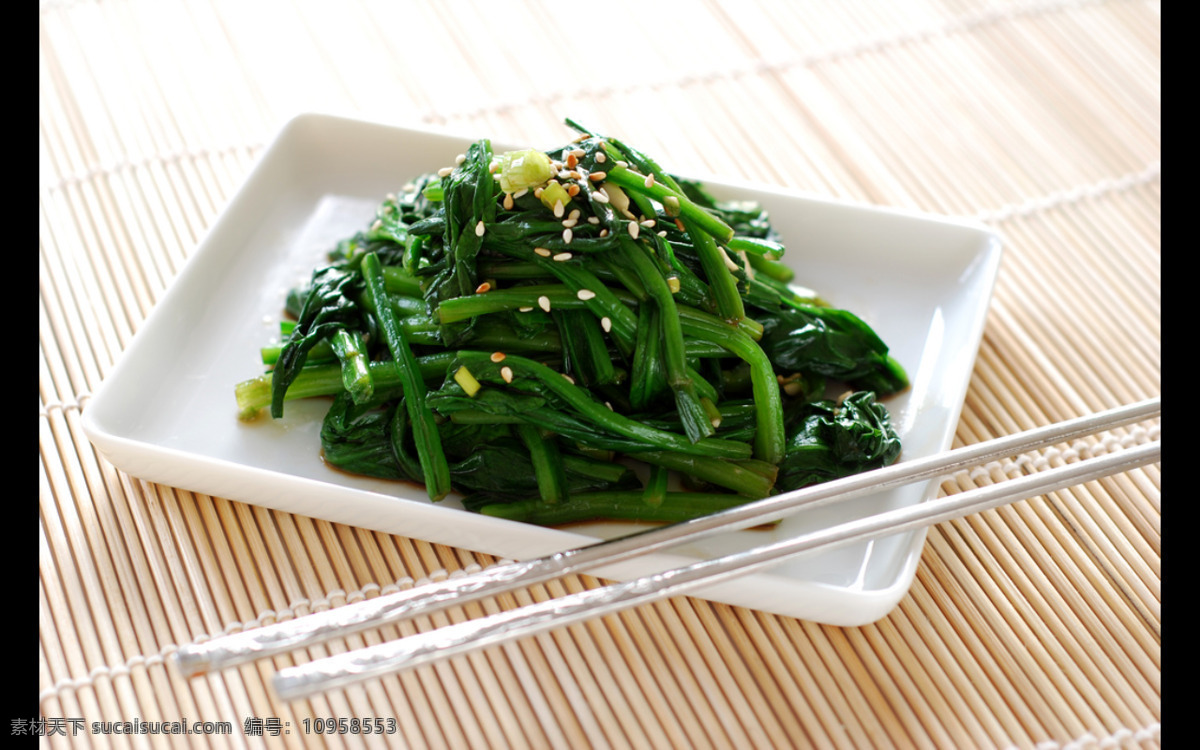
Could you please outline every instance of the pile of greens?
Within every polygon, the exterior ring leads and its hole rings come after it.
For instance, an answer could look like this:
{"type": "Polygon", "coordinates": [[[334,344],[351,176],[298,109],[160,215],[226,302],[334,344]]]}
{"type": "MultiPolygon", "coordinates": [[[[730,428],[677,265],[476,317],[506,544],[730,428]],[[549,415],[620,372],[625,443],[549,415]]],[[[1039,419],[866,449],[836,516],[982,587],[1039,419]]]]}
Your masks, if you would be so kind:
{"type": "Polygon", "coordinates": [[[266,408],[278,419],[291,398],[333,397],[320,434],[326,462],[351,473],[421,483],[434,502],[457,490],[469,510],[543,525],[595,519],[679,521],[770,495],[895,462],[901,447],[886,410],[876,399],[907,387],[907,375],[872,329],[854,315],[791,288],[792,271],[778,260],[785,248],[758,205],[717,201],[698,183],[672,176],[644,154],[615,138],[599,135],[566,121],[580,135],[561,149],[494,153],[489,140],[474,142],[452,167],[420,177],[381,203],[372,225],[339,243],[305,288],[290,293],[282,346],[262,349],[268,372],[235,387],[240,416],[249,420],[266,408]],[[835,400],[825,396],[835,384],[846,392],[835,400]]]}

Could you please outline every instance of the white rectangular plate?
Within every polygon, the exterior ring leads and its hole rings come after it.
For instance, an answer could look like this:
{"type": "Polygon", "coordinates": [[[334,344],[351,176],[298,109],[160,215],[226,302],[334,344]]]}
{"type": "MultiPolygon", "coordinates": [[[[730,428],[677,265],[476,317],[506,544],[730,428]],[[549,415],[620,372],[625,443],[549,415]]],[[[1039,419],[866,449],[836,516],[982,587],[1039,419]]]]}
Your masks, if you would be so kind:
{"type": "MultiPolygon", "coordinates": [[[[283,420],[238,421],[233,386],[262,372],[258,349],[276,333],[287,288],[306,281],[335,241],[369,224],[382,197],[418,175],[452,163],[470,142],[464,138],[318,115],[303,115],[290,122],[274,141],[82,413],[84,428],[95,446],[119,469],[146,480],[289,512],[516,559],[526,559],[632,531],[634,526],[610,523],[573,526],[568,532],[469,514],[455,498],[433,505],[420,487],[354,477],[329,469],[321,461],[318,428],[328,402],[291,402],[283,420]]],[[[835,305],[856,312],[877,330],[912,377],[912,389],[887,401],[905,448],[901,460],[928,455],[950,447],[973,367],[1000,258],[1000,241],[985,227],[968,222],[832,201],[778,190],[704,180],[717,197],[758,200],[770,211],[801,282],[835,305]]],[[[911,585],[925,533],[909,533],[799,557],[759,574],[696,591],[702,598],[840,626],[864,625],[888,614],[911,585]]],[[[925,501],[938,491],[934,482],[797,514],[768,531],[741,531],[596,573],[617,580],[744,549],[870,513],[925,501]]]]}

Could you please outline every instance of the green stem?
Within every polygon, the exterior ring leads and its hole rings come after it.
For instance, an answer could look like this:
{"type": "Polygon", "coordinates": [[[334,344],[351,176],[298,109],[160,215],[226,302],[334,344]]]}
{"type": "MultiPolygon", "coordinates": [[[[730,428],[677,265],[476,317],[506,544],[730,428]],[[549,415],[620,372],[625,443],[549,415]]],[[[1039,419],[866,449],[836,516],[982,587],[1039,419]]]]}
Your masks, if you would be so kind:
{"type": "Polygon", "coordinates": [[[680,308],[683,329],[686,335],[719,344],[749,364],[751,369],[752,388],[758,414],[755,442],[755,458],[777,465],[783,458],[786,440],[781,394],[772,363],[755,341],[747,334],[706,313],[685,308],[680,308]]]}
{"type": "Polygon", "coordinates": [[[723,245],[733,238],[735,232],[726,222],[696,204],[679,189],[664,182],[657,175],[654,183],[648,187],[645,183],[645,176],[620,165],[613,165],[606,173],[605,181],[611,181],[628,192],[637,192],[648,196],[663,204],[673,206],[678,205],[678,215],[686,221],[691,223],[723,245]]]}
{"type": "MultiPolygon", "coordinates": [[[[531,378],[578,413],[595,428],[605,430],[628,439],[641,442],[649,447],[671,450],[692,454],[732,458],[747,458],[745,444],[713,438],[707,438],[694,442],[679,434],[653,429],[613,411],[597,401],[586,391],[571,383],[561,374],[543,364],[519,356],[511,355],[503,359],[503,366],[510,368],[514,376],[513,387],[518,387],[516,378],[531,378]]],[[[471,351],[459,351],[459,360],[480,383],[485,380],[505,382],[499,372],[501,365],[492,362],[488,353],[471,351]]]]}
{"type": "Polygon", "coordinates": [[[374,392],[374,384],[371,377],[369,357],[362,334],[341,329],[335,333],[331,341],[332,348],[341,364],[343,385],[355,403],[361,403],[370,399],[374,392]]]}
{"type": "MultiPolygon", "coordinates": [[[[345,390],[341,366],[336,361],[325,364],[305,367],[298,374],[290,386],[285,396],[286,401],[334,395],[345,390]]],[[[235,394],[239,417],[243,419],[252,419],[271,403],[272,374],[268,372],[235,385],[235,394]]],[[[456,357],[456,352],[449,351],[436,354],[418,357],[417,362],[421,378],[427,382],[441,382],[445,378],[448,366],[456,357]]],[[[400,386],[399,374],[391,361],[370,363],[371,378],[377,393],[400,386]]]]}
{"type": "Polygon", "coordinates": [[[490,291],[483,294],[476,294],[443,300],[438,306],[437,317],[443,325],[467,320],[483,315],[499,312],[519,310],[523,308],[538,309],[540,297],[545,297],[552,309],[587,309],[586,301],[579,299],[576,292],[561,284],[545,284],[524,286],[490,291]]]}
{"type": "Polygon", "coordinates": [[[584,301],[585,307],[593,312],[598,320],[608,317],[610,324],[610,335],[627,358],[633,352],[636,324],[636,314],[622,302],[613,291],[579,260],[557,261],[540,255],[526,247],[511,243],[498,243],[495,249],[524,263],[529,263],[554,276],[572,293],[577,296],[582,291],[591,291],[595,296],[584,301]]]}
{"type": "Polygon", "coordinates": [[[639,323],[630,379],[629,398],[631,408],[637,411],[646,410],[667,384],[660,350],[662,339],[659,322],[660,312],[654,305],[643,305],[638,308],[639,323]]]}
{"type": "MultiPolygon", "coordinates": [[[[564,371],[571,373],[586,387],[611,385],[617,382],[618,376],[613,364],[613,356],[600,325],[592,314],[586,311],[557,311],[553,315],[562,340],[564,371]]],[[[503,349],[507,352],[514,349],[503,349]]]]}
{"type": "Polygon", "coordinates": [[[651,465],[649,475],[643,491],[643,501],[649,505],[658,506],[662,504],[666,497],[668,489],[669,470],[661,466],[651,465]]]}
{"type": "Polygon", "coordinates": [[[759,255],[747,253],[752,270],[756,273],[784,284],[794,281],[795,273],[792,268],[778,261],[759,255]]]}
{"type": "Polygon", "coordinates": [[[632,238],[626,237],[621,240],[619,251],[621,260],[634,270],[659,310],[658,319],[662,336],[662,351],[668,384],[674,393],[677,410],[680,414],[685,432],[691,440],[695,441],[712,434],[714,430],[708,414],[696,394],[696,389],[690,377],[679,316],[674,299],[663,275],[657,265],[632,238]]]}
{"type": "Polygon", "coordinates": [[[744,236],[739,236],[728,240],[727,247],[731,250],[737,252],[745,252],[752,256],[767,257],[777,259],[784,254],[785,248],[782,244],[763,239],[744,236]]]}
{"type": "Polygon", "coordinates": [[[371,253],[363,258],[362,270],[370,306],[378,321],[386,344],[393,358],[393,365],[399,375],[416,448],[430,499],[436,502],[444,497],[451,490],[449,465],[444,454],[433,413],[426,402],[426,386],[420,376],[416,358],[396,317],[386,291],[381,264],[376,253],[371,253]]]}
{"type": "Polygon", "coordinates": [[[567,500],[566,481],[560,454],[552,436],[545,436],[538,427],[528,424],[521,424],[516,427],[518,435],[529,452],[542,503],[553,505],[567,500]]]}
{"type": "Polygon", "coordinates": [[[737,280],[725,263],[725,254],[711,236],[690,217],[682,218],[685,229],[695,248],[713,295],[718,315],[730,323],[740,321],[745,317],[744,304],[740,292],[737,287],[737,280]]]}
{"type": "Polygon", "coordinates": [[[418,278],[406,269],[398,266],[384,266],[383,273],[386,291],[391,294],[417,298],[421,298],[423,293],[418,278]]]}
{"type": "Polygon", "coordinates": [[[551,505],[535,500],[493,503],[481,506],[480,511],[484,515],[546,526],[603,519],[625,521],[661,523],[676,523],[704,516],[743,504],[748,500],[744,497],[728,493],[666,492],[661,503],[655,505],[644,502],[641,489],[624,491],[602,491],[574,494],[567,502],[551,505]]]}
{"type": "Polygon", "coordinates": [[[775,466],[770,466],[770,473],[764,474],[762,470],[766,464],[760,462],[744,465],[737,461],[714,460],[668,451],[647,451],[627,454],[632,458],[697,478],[707,483],[726,488],[746,497],[757,499],[769,495],[774,485],[775,477],[775,466]]]}

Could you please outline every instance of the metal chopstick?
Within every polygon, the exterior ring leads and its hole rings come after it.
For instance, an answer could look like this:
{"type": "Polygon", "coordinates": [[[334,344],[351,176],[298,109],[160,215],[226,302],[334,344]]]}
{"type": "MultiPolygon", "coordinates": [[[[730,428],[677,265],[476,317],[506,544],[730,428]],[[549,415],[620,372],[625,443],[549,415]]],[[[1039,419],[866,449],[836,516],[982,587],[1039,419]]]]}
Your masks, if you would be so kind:
{"type": "Polygon", "coordinates": [[[611,564],[723,532],[746,528],[836,500],[845,500],[893,487],[941,477],[978,464],[1158,416],[1161,399],[1156,398],[996,439],[763,499],[704,517],[649,530],[531,560],[496,565],[476,574],[456,577],[254,629],[180,647],[175,654],[176,663],[185,674],[198,674],[301,648],[327,640],[575,573],[611,564]]]}
{"type": "Polygon", "coordinates": [[[273,680],[276,693],[285,700],[292,700],[466,653],[684,593],[703,585],[710,585],[762,569],[799,554],[820,548],[912,530],[1159,461],[1162,445],[1157,441],[924,503],[881,513],[742,552],[629,581],[583,592],[322,659],[279,671],[273,680]]]}

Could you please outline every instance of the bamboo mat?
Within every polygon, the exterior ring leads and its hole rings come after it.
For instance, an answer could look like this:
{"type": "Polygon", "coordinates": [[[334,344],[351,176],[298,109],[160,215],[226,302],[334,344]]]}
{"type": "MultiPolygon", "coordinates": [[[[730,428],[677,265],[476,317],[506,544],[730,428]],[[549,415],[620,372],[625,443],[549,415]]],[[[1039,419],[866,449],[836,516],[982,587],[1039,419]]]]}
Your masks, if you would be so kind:
{"type": "MultiPolygon", "coordinates": [[[[681,172],[708,173],[885,205],[980,218],[1003,234],[1006,254],[955,442],[966,444],[1157,395],[1160,388],[1160,14],[1156,1],[1024,2],[957,0],[505,2],[466,1],[69,0],[41,3],[39,31],[39,663],[37,716],[12,716],[11,734],[38,734],[43,747],[898,748],[1146,748],[1160,745],[1160,471],[1156,465],[933,528],[912,589],[890,616],[866,627],[836,628],[688,598],[673,599],[308,701],[285,704],[270,695],[269,675],[289,657],[188,682],[168,662],[178,644],[339,605],[494,561],[477,553],[276,512],[129,477],[96,455],[79,426],[89,399],[279,127],[298,112],[313,111],[478,133],[509,142],[557,144],[567,115],[620,135],[681,172]],[[92,721],[228,721],[231,735],[123,736],[92,731],[92,721]],[[302,731],[305,718],[393,718],[396,732],[387,737],[302,731]]],[[[1048,450],[1031,460],[965,472],[942,484],[947,495],[1155,437],[1157,425],[1141,425],[1098,440],[1048,450]]],[[[314,656],[597,585],[579,576],[311,650],[314,656]]]]}

